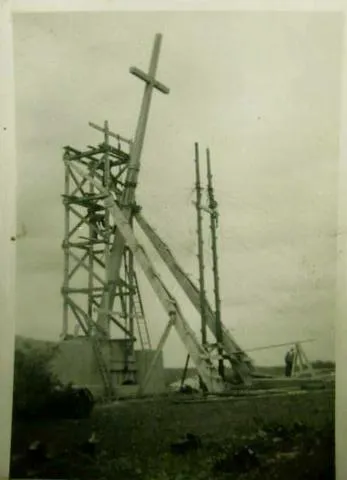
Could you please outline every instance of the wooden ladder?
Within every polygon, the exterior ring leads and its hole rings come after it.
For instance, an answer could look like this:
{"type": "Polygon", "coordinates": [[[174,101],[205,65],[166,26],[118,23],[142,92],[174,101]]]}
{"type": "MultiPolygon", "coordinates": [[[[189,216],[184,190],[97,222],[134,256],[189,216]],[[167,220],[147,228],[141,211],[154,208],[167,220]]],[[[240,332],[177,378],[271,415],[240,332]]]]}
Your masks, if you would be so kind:
{"type": "Polygon", "coordinates": [[[95,334],[90,334],[90,337],[92,344],[93,349],[97,362],[98,369],[101,377],[104,388],[104,396],[105,400],[111,399],[114,395],[114,391],[110,372],[103,355],[101,346],[97,331],[95,334]]]}
{"type": "Polygon", "coordinates": [[[133,298],[134,304],[134,314],[136,321],[141,346],[142,350],[151,349],[151,344],[149,332],[142,301],[140,294],[138,281],[136,273],[134,271],[134,279],[135,293],[133,298]]]}

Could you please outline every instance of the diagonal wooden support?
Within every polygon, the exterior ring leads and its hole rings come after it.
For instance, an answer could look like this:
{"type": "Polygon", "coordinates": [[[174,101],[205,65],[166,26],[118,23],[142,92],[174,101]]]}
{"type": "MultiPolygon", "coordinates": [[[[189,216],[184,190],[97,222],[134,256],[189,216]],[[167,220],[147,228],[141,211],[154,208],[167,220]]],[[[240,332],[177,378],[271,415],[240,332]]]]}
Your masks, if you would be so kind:
{"type": "MultiPolygon", "coordinates": [[[[217,371],[215,366],[209,358],[207,350],[200,344],[194,332],[180,310],[176,300],[172,295],[162,280],[159,275],[144,249],[138,242],[135,236],[127,218],[122,211],[117,205],[112,195],[106,196],[106,191],[98,181],[89,176],[89,181],[94,184],[99,191],[105,194],[104,204],[106,208],[110,209],[114,220],[120,233],[135,257],[142,269],[150,284],[167,313],[170,317],[175,316],[175,327],[178,334],[190,355],[208,391],[217,393],[224,391],[224,383],[217,371]]],[[[74,165],[74,169],[79,173],[80,168],[74,165]]]]}
{"type": "MultiPolygon", "coordinates": [[[[87,180],[84,174],[83,174],[82,178],[79,182],[77,178],[76,177],[76,181],[74,180],[77,186],[76,187],[69,195],[72,196],[77,195],[75,194],[79,191],[81,192],[82,187],[84,186],[87,180]]],[[[98,167],[103,163],[105,155],[103,155],[95,164],[90,170],[90,172],[94,175],[97,171],[98,167]]],[[[71,169],[72,162],[71,158],[67,155],[65,159],[65,164],[67,167],[70,174],[73,173],[71,169]]]]}
{"type": "MultiPolygon", "coordinates": [[[[82,257],[79,258],[78,262],[72,270],[71,269],[68,275],[68,279],[71,280],[71,279],[76,272],[79,268],[82,263],[88,258],[88,252],[85,252],[82,257]]],[[[77,262],[77,259],[76,260],[77,262]]]]}
{"type": "MultiPolygon", "coordinates": [[[[77,263],[76,267],[82,267],[93,276],[94,279],[98,280],[101,285],[105,287],[106,283],[96,272],[90,272],[90,270],[89,266],[84,263],[84,259],[82,257],[82,259],[72,252],[70,252],[70,255],[77,263]]],[[[72,277],[71,272],[69,274],[69,280],[72,277]]]]}
{"type": "MultiPolygon", "coordinates": [[[[135,217],[138,224],[162,259],[195,308],[200,312],[201,308],[200,298],[200,294],[199,290],[176,260],[173,254],[167,245],[147,221],[141,213],[137,213],[135,217]]],[[[248,365],[247,369],[249,374],[253,369],[251,364],[251,360],[240,347],[234,338],[222,323],[223,344],[226,352],[236,360],[236,364],[235,369],[239,365],[244,362],[248,365]]],[[[216,323],[214,313],[208,301],[206,300],[206,315],[207,325],[214,336],[216,336],[216,323]]]]}
{"type": "MultiPolygon", "coordinates": [[[[75,227],[68,233],[67,238],[67,240],[71,240],[70,239],[79,229],[85,222],[86,224],[86,220],[82,219],[75,225],[75,227]]],[[[74,214],[76,217],[81,218],[81,216],[77,213],[78,212],[70,207],[70,212],[74,214]]]]}
{"type": "MultiPolygon", "coordinates": [[[[81,316],[75,306],[75,303],[70,299],[68,299],[67,302],[71,310],[74,314],[79,326],[80,326],[85,334],[86,335],[88,335],[88,328],[86,328],[81,316]]],[[[67,335],[67,331],[66,333],[62,332],[61,336],[63,339],[67,335]]]]}
{"type": "Polygon", "coordinates": [[[80,183],[74,174],[69,167],[69,172],[75,184],[77,189],[81,194],[83,197],[85,194],[85,193],[80,183]]]}
{"type": "Polygon", "coordinates": [[[70,207],[70,211],[77,217],[81,220],[80,221],[70,232],[68,236],[68,238],[72,237],[77,230],[84,224],[86,224],[90,228],[92,233],[97,233],[102,237],[104,238],[103,232],[99,232],[101,231],[96,227],[94,225],[90,225],[88,222],[89,216],[88,214],[84,216],[80,214],[77,210],[72,207],[70,207]]]}
{"type": "Polygon", "coordinates": [[[303,342],[299,342],[295,343],[295,360],[293,363],[292,374],[295,375],[300,375],[301,373],[305,373],[305,372],[311,376],[314,376],[314,371],[308,359],[306,354],[303,349],[301,343],[303,342]]]}

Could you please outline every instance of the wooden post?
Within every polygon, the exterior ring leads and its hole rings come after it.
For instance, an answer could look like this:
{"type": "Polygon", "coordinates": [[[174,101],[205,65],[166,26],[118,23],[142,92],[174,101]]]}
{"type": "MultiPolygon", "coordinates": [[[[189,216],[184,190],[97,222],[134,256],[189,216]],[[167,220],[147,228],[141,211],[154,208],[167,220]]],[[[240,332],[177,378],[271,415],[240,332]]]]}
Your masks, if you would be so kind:
{"type": "Polygon", "coordinates": [[[223,335],[221,317],[221,305],[219,283],[218,258],[217,247],[217,227],[218,217],[217,204],[214,197],[214,193],[212,181],[212,177],[210,157],[210,152],[208,148],[206,151],[207,159],[207,179],[208,187],[209,205],[210,217],[211,243],[213,263],[214,286],[215,304],[216,336],[219,358],[218,363],[219,367],[218,369],[221,376],[224,380],[223,346],[223,335]]]}
{"type": "Polygon", "coordinates": [[[186,360],[184,368],[182,375],[180,387],[181,390],[183,386],[187,375],[187,371],[189,363],[190,357],[190,356],[188,353],[186,360]]]}
{"type": "Polygon", "coordinates": [[[200,176],[199,153],[199,148],[198,143],[195,143],[195,162],[196,184],[196,201],[197,223],[198,247],[199,278],[200,290],[201,318],[201,326],[202,344],[205,346],[207,342],[206,321],[206,297],[205,288],[204,265],[204,253],[203,230],[201,208],[201,185],[200,176]]]}
{"type": "Polygon", "coordinates": [[[65,182],[64,186],[65,202],[64,234],[63,248],[64,250],[64,281],[63,286],[64,290],[63,295],[63,313],[62,338],[65,338],[68,332],[68,314],[69,310],[68,295],[65,290],[69,287],[69,270],[70,266],[69,249],[70,218],[70,208],[68,203],[67,198],[70,192],[70,170],[68,162],[69,156],[68,152],[64,152],[65,172],[65,182]]]}
{"type": "Polygon", "coordinates": [[[295,376],[296,372],[297,362],[298,364],[298,357],[297,344],[295,344],[294,352],[294,356],[292,366],[291,373],[291,377],[295,376]]]}
{"type": "MultiPolygon", "coordinates": [[[[128,325],[128,329],[131,333],[131,339],[134,335],[134,295],[133,291],[134,279],[134,265],[132,251],[127,247],[124,252],[124,263],[125,277],[127,280],[129,292],[128,299],[125,309],[126,324],[128,325]]],[[[126,372],[128,369],[130,356],[132,356],[134,347],[133,339],[130,343],[126,342],[125,355],[125,363],[124,367],[126,372]]],[[[129,340],[127,334],[124,338],[129,340]]]]}
{"type": "MultiPolygon", "coordinates": [[[[130,291],[129,296],[129,303],[128,307],[129,317],[129,329],[132,335],[134,335],[134,317],[135,313],[134,294],[134,287],[135,289],[134,282],[134,259],[133,254],[129,248],[128,251],[128,257],[129,267],[128,282],[130,291]]],[[[132,342],[131,349],[131,355],[134,349],[134,345],[132,342]]],[[[133,226],[131,221],[132,228],[133,226]]]]}
{"type": "MultiPolygon", "coordinates": [[[[109,128],[108,121],[104,121],[104,142],[106,147],[106,151],[104,155],[104,176],[103,181],[104,187],[109,194],[110,190],[110,161],[108,152],[109,142],[109,128]]],[[[110,337],[110,322],[109,307],[110,289],[111,287],[109,277],[109,271],[106,267],[105,272],[106,277],[105,280],[106,285],[105,292],[105,306],[107,310],[104,317],[104,322],[99,324],[103,329],[108,337],[110,337]]],[[[105,266],[109,265],[110,251],[110,213],[108,209],[105,209],[104,213],[105,223],[105,266]]]]}
{"type": "MultiPolygon", "coordinates": [[[[196,201],[197,223],[198,249],[199,278],[200,294],[201,318],[201,329],[202,345],[205,347],[207,343],[207,337],[206,318],[207,314],[206,307],[205,279],[204,276],[204,253],[203,230],[201,208],[201,184],[200,175],[199,152],[199,148],[198,143],[195,143],[195,163],[196,185],[196,201]]],[[[205,386],[200,376],[199,378],[201,391],[205,391],[205,386]]]]}
{"type": "MultiPolygon", "coordinates": [[[[93,276],[94,256],[94,243],[93,238],[94,240],[96,234],[94,231],[95,225],[89,220],[89,237],[88,260],[88,286],[89,290],[88,297],[88,315],[91,319],[93,316],[93,302],[94,298],[93,294],[94,280],[93,276]]],[[[89,182],[89,193],[92,195],[94,192],[94,186],[92,182],[89,182]]],[[[93,178],[93,173],[91,170],[90,174],[93,178]]],[[[92,213],[93,216],[93,210],[92,213]]]]}
{"type": "Polygon", "coordinates": [[[301,344],[301,342],[300,341],[297,345],[298,351],[299,351],[302,368],[303,370],[306,369],[307,373],[309,373],[312,377],[315,374],[311,364],[301,344]]]}

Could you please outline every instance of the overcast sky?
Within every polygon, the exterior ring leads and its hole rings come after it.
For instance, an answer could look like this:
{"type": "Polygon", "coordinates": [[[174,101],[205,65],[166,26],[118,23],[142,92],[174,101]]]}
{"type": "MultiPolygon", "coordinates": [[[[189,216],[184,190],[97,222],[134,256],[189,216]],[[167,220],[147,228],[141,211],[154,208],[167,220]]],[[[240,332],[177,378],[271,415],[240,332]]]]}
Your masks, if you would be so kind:
{"type": "MultiPolygon", "coordinates": [[[[154,94],[143,154],[138,199],[147,218],[165,239],[191,276],[197,279],[194,197],[194,142],[199,141],[202,152],[210,146],[216,194],[220,207],[220,267],[223,321],[245,349],[270,344],[315,337],[317,341],[306,348],[311,358],[334,358],[333,335],[335,311],[338,153],[342,20],[339,14],[198,12],[184,13],[108,13],[16,15],[14,20],[18,177],[18,224],[25,223],[29,234],[18,242],[17,295],[17,334],[56,340],[61,332],[63,261],[61,246],[63,235],[63,209],[60,196],[63,191],[62,147],[67,144],[79,148],[102,141],[100,135],[88,127],[88,121],[100,123],[108,118],[111,129],[127,137],[133,137],[143,91],[143,83],[128,73],[131,65],[147,70],[155,32],[164,33],[157,78],[171,89],[170,95],[154,94]]],[[[143,288],[153,342],[157,341],[168,319],[145,282],[143,288]]],[[[164,268],[155,260],[165,280],[182,303],[182,307],[195,330],[199,332],[199,319],[164,268]]],[[[174,333],[164,349],[166,365],[179,365],[184,361],[185,351],[174,333]]],[[[282,362],[283,350],[270,350],[252,355],[260,363],[282,362]]],[[[207,266],[212,265],[206,238],[207,266]]]]}

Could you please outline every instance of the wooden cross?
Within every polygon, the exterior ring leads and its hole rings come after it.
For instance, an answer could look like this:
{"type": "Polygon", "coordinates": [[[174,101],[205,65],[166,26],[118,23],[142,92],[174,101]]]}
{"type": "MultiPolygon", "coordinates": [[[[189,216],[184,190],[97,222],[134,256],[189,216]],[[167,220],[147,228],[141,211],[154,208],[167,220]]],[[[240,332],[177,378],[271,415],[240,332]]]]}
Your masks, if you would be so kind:
{"type": "Polygon", "coordinates": [[[140,160],[149,113],[153,89],[156,89],[165,94],[169,93],[169,88],[164,85],[155,78],[158,62],[162,38],[162,34],[156,34],[148,73],[145,73],[136,67],[131,67],[129,72],[146,83],[142,102],[136,131],[134,141],[131,149],[130,160],[128,167],[128,173],[126,182],[128,186],[125,191],[124,194],[123,204],[128,204],[134,200],[135,186],[137,182],[138,173],[140,160]]]}
{"type": "MultiPolygon", "coordinates": [[[[129,68],[131,73],[145,82],[145,87],[137,126],[133,142],[130,147],[130,157],[127,170],[124,189],[121,200],[121,204],[124,209],[125,218],[129,221],[131,217],[131,206],[134,202],[135,198],[135,192],[139,171],[140,161],[150,107],[153,90],[154,88],[168,95],[169,89],[161,83],[157,81],[155,77],[157,68],[162,38],[162,34],[156,34],[150,62],[149,70],[147,74],[135,67],[129,68]]],[[[125,242],[121,235],[117,231],[113,241],[113,244],[110,256],[109,275],[110,288],[109,291],[109,302],[107,302],[107,296],[104,292],[101,302],[102,309],[100,310],[98,318],[98,324],[108,332],[108,322],[107,318],[103,312],[107,310],[107,303],[109,303],[108,310],[112,311],[115,295],[117,282],[119,281],[119,276],[122,258],[124,250],[125,242]]]]}
{"type": "Polygon", "coordinates": [[[130,69],[130,73],[131,73],[142,80],[147,83],[147,85],[151,86],[157,89],[162,92],[162,93],[167,94],[170,92],[169,88],[164,85],[160,82],[155,79],[154,76],[154,72],[152,72],[153,68],[153,64],[151,62],[150,70],[148,74],[145,73],[141,70],[136,67],[131,67],[130,69]]]}

